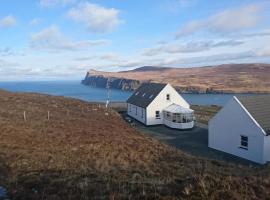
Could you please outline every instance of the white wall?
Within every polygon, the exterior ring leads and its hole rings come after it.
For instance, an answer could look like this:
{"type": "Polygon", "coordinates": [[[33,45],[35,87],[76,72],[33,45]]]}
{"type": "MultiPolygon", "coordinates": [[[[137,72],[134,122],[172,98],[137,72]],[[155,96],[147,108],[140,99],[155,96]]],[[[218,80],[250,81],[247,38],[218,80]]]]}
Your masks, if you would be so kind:
{"type": "Polygon", "coordinates": [[[163,124],[164,122],[164,125],[168,126],[168,127],[176,129],[190,129],[194,127],[194,121],[186,123],[177,123],[170,121],[169,121],[165,119],[164,118],[163,124]]]}
{"type": "Polygon", "coordinates": [[[189,108],[190,106],[181,96],[170,84],[167,84],[164,88],[159,94],[151,103],[147,108],[147,125],[152,125],[163,124],[163,112],[162,114],[163,109],[174,103],[182,106],[186,108],[189,108]],[[156,119],[156,111],[160,111],[160,119],[156,119]],[[170,94],[170,101],[166,100],[166,95],[169,94],[170,94]]]}
{"type": "MultiPolygon", "coordinates": [[[[214,118],[210,120],[209,125],[209,132],[208,143],[209,147],[229,153],[252,161],[263,164],[266,162],[265,157],[269,159],[269,155],[264,155],[264,138],[266,138],[262,130],[258,125],[250,116],[238,101],[236,97],[233,97],[214,118]],[[248,136],[248,150],[240,148],[241,135],[248,136]]],[[[267,141],[270,144],[269,138],[267,141]]]]}
{"type": "Polygon", "coordinates": [[[264,139],[265,137],[264,142],[264,160],[266,161],[270,161],[270,136],[265,136],[264,139]]]}
{"type": "Polygon", "coordinates": [[[134,105],[128,103],[127,106],[128,112],[127,112],[129,116],[130,116],[141,122],[145,124],[146,122],[145,118],[146,116],[145,109],[134,105]],[[137,115],[136,112],[136,107],[137,109],[137,115]]]}

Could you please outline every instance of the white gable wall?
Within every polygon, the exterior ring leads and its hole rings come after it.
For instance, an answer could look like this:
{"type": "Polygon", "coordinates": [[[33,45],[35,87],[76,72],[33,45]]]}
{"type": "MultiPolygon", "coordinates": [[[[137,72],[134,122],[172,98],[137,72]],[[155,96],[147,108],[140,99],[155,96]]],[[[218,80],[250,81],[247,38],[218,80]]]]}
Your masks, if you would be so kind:
{"type": "Polygon", "coordinates": [[[190,108],[190,106],[174,88],[169,84],[167,84],[163,89],[150,104],[147,108],[146,110],[147,114],[147,125],[152,125],[163,124],[163,114],[162,112],[165,108],[174,103],[182,106],[186,108],[190,108]],[[156,111],[160,111],[160,119],[156,119],[156,111]],[[170,94],[170,100],[167,100],[166,98],[167,94],[170,94]]]}
{"type": "Polygon", "coordinates": [[[264,135],[263,131],[241,105],[234,96],[223,108],[214,118],[210,120],[209,125],[209,134],[208,143],[209,147],[229,153],[252,161],[263,164],[267,161],[265,158],[270,155],[264,155],[265,143],[269,143],[270,146],[270,141],[265,141],[266,136],[264,135]],[[241,135],[248,137],[248,150],[243,149],[239,148],[241,143],[241,135]]]}

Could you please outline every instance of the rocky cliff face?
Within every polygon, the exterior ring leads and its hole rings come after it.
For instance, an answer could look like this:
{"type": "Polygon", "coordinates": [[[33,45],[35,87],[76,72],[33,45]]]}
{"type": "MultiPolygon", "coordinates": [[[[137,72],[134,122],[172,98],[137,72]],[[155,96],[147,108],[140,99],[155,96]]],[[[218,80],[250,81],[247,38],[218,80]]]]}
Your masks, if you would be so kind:
{"type": "Polygon", "coordinates": [[[142,82],[137,80],[127,79],[118,78],[112,77],[107,77],[100,75],[91,75],[91,72],[87,72],[86,76],[84,80],[82,80],[82,84],[96,87],[105,88],[106,88],[108,81],[111,89],[118,89],[128,91],[133,91],[137,89],[142,82]]]}

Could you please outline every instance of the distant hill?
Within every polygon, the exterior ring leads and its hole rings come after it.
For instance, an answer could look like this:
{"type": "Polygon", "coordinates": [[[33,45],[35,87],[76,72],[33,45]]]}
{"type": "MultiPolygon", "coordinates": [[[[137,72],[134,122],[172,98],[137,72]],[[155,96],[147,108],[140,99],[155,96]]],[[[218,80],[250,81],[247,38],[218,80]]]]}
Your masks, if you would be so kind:
{"type": "Polygon", "coordinates": [[[143,82],[149,81],[156,82],[169,83],[176,87],[180,92],[193,93],[270,93],[270,64],[225,64],[225,65],[190,68],[171,68],[147,66],[128,71],[116,72],[110,72],[92,71],[88,72],[83,83],[87,85],[94,85],[100,87],[104,87],[104,83],[106,83],[108,78],[111,78],[111,81],[114,88],[126,90],[134,90],[143,82]]]}
{"type": "Polygon", "coordinates": [[[120,71],[123,72],[141,72],[156,71],[161,71],[169,69],[165,67],[161,67],[147,66],[142,66],[144,67],[140,67],[132,70],[126,71],[120,71]]]}

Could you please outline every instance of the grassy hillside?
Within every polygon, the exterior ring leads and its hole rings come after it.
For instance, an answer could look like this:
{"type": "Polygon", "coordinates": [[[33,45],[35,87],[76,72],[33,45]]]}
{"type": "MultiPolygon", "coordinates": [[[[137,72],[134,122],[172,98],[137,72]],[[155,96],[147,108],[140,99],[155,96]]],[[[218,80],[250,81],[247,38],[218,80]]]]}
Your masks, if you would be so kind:
{"type": "Polygon", "coordinates": [[[191,68],[172,68],[144,67],[129,71],[117,72],[116,73],[95,71],[91,71],[88,73],[92,76],[114,77],[122,79],[129,79],[133,80],[146,81],[150,80],[156,82],[170,83],[182,91],[195,92],[215,92],[238,93],[270,93],[270,79],[268,78],[270,74],[270,64],[228,64],[226,65],[214,66],[191,68]]]}
{"type": "Polygon", "coordinates": [[[270,182],[269,167],[250,166],[231,164],[192,156],[162,144],[157,141],[138,132],[123,121],[116,112],[102,108],[95,104],[91,104],[78,100],[35,94],[22,94],[0,91],[0,186],[6,187],[12,200],[13,199],[133,199],[265,199],[270,195],[270,182]],[[24,110],[26,114],[26,122],[23,116],[24,110]],[[48,121],[48,111],[50,111],[50,118],[48,121]]]}

